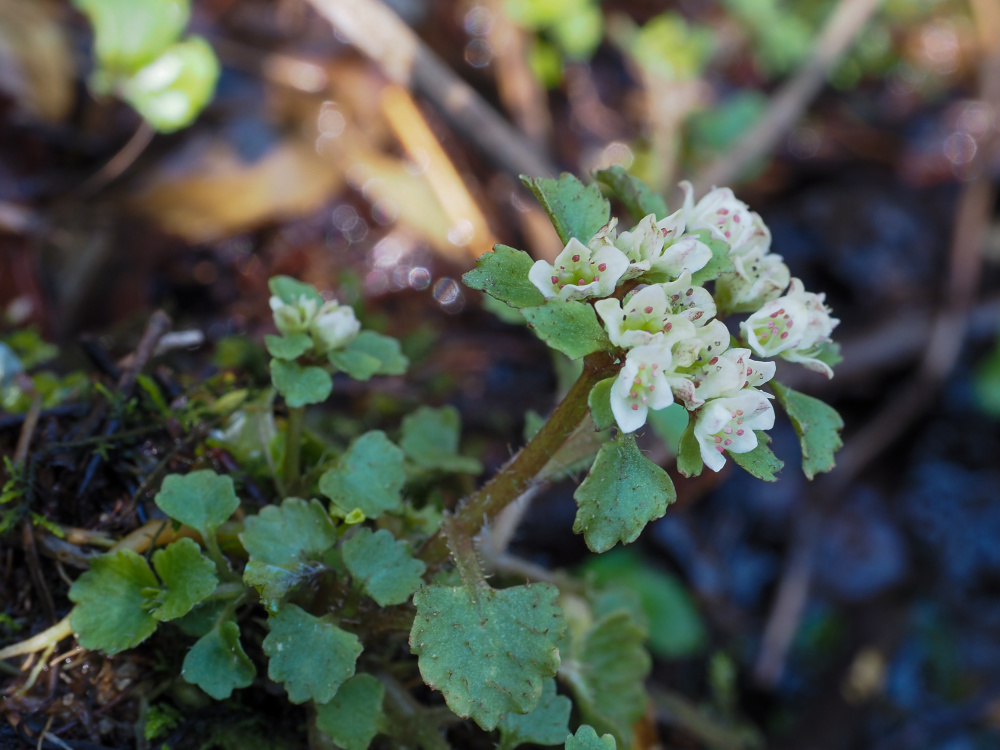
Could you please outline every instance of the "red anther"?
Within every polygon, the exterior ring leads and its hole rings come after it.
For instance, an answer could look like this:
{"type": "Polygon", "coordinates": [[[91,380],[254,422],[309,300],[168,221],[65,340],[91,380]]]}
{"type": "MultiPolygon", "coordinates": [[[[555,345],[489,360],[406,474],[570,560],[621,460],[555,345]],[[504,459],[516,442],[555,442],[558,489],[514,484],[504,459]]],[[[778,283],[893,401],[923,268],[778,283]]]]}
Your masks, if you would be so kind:
{"type": "Polygon", "coordinates": [[[669,332],[672,328],[672,324],[673,323],[669,322],[664,326],[664,330],[665,332],[669,332]]]}
{"type": "Polygon", "coordinates": [[[653,312],[653,308],[652,306],[648,306],[644,308],[644,313],[649,314],[653,312]]]}
{"type": "Polygon", "coordinates": [[[551,278],[551,282],[554,284],[557,284],[559,280],[558,276],[553,275],[551,278]]]}
{"type": "Polygon", "coordinates": [[[721,443],[722,441],[723,440],[721,436],[715,436],[715,438],[714,439],[716,443],[721,443]]]}
{"type": "Polygon", "coordinates": [[[718,361],[719,358],[718,357],[714,357],[710,360],[709,365],[715,365],[718,361]]]}
{"type": "Polygon", "coordinates": [[[638,411],[638,404],[632,404],[631,409],[634,411],[638,411]]]}
{"type": "Polygon", "coordinates": [[[580,260],[580,255],[579,254],[572,256],[573,263],[574,262],[579,262],[580,260]]]}
{"type": "Polygon", "coordinates": [[[788,332],[786,331],[784,332],[782,332],[780,336],[781,339],[786,339],[788,336],[788,332]]]}
{"type": "Polygon", "coordinates": [[[744,430],[742,429],[740,429],[736,431],[736,433],[738,436],[742,436],[744,434],[744,430]]]}
{"type": "Polygon", "coordinates": [[[732,440],[731,439],[727,439],[724,441],[724,445],[728,446],[732,444],[732,440]]]}
{"type": "Polygon", "coordinates": [[[606,263],[602,263],[598,265],[598,270],[602,272],[606,271],[607,265],[606,263]]]}
{"type": "Polygon", "coordinates": [[[725,449],[720,445],[715,445],[716,449],[721,453],[724,452],[725,449]]]}

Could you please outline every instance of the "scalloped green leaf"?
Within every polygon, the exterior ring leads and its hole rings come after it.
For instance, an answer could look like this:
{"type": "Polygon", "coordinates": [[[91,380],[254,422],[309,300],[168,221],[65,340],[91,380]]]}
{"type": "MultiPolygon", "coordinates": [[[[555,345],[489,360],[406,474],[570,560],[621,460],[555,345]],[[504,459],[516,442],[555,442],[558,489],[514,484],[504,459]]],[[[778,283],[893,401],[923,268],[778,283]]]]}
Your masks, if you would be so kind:
{"type": "Polygon", "coordinates": [[[733,460],[746,471],[755,477],[764,481],[771,482],[779,481],[776,474],[784,466],[784,462],[776,457],[768,446],[769,438],[765,431],[755,431],[758,438],[758,444],[752,451],[744,453],[729,453],[733,460]]]}
{"type": "Polygon", "coordinates": [[[573,359],[577,359],[594,352],[613,348],[605,330],[598,320],[594,309],[591,305],[578,301],[564,301],[554,298],[549,300],[542,306],[523,309],[522,314],[538,337],[551,347],[573,359]]]}
{"type": "Polygon", "coordinates": [[[607,430],[616,423],[611,407],[611,390],[617,378],[611,377],[598,382],[592,389],[588,397],[588,404],[592,418],[598,430],[607,430]]]}
{"type": "Polygon", "coordinates": [[[459,454],[459,444],[461,421],[458,410],[451,406],[435,408],[425,406],[418,409],[403,419],[400,445],[407,456],[423,469],[437,469],[449,472],[479,474],[483,470],[479,460],[459,454]]]}
{"type": "Polygon", "coordinates": [[[463,718],[472,718],[484,729],[493,730],[506,714],[531,712],[540,701],[543,680],[554,675],[559,666],[559,652],[556,644],[567,626],[558,602],[558,589],[548,583],[502,589],[435,586],[424,587],[413,596],[417,611],[410,637],[411,650],[417,655],[420,672],[427,685],[442,692],[450,709],[463,718]]]}
{"type": "Polygon", "coordinates": [[[228,699],[234,689],[247,687],[252,683],[256,673],[256,668],[243,649],[240,640],[240,632],[236,623],[230,620],[211,630],[197,641],[184,658],[182,670],[182,676],[186,681],[199,687],[206,693],[216,700],[228,699]]]}
{"type": "Polygon", "coordinates": [[[686,478],[696,477],[701,474],[704,465],[698,441],[694,433],[695,418],[691,418],[680,439],[677,458],[677,469],[686,478]]]}
{"type": "Polygon", "coordinates": [[[426,565],[421,561],[413,558],[408,545],[402,541],[397,541],[389,531],[384,529],[374,532],[364,527],[343,543],[342,552],[344,563],[359,586],[382,607],[405,603],[421,584],[426,565]]]}
{"type": "Polygon", "coordinates": [[[579,727],[575,735],[566,736],[565,746],[565,750],[617,750],[617,744],[614,737],[608,733],[598,738],[597,732],[591,726],[584,724],[579,727]]]}
{"type": "Polygon", "coordinates": [[[617,610],[596,620],[591,628],[573,642],[569,657],[560,669],[560,675],[570,686],[584,720],[603,732],[611,732],[622,747],[632,747],[632,725],[645,714],[648,700],[643,681],[651,669],[651,660],[644,646],[646,631],[635,622],[628,610],[617,610]]]}
{"type": "Polygon", "coordinates": [[[830,471],[835,465],[835,453],[843,445],[840,434],[844,425],[843,420],[834,408],[820,400],[789,388],[776,381],[769,384],[788,415],[799,438],[803,458],[802,465],[803,471],[810,480],[814,478],[816,474],[830,471]]]}
{"type": "Polygon", "coordinates": [[[307,333],[297,333],[290,336],[265,334],[265,343],[267,350],[272,357],[282,360],[295,360],[313,348],[313,341],[307,333]]]}
{"type": "Polygon", "coordinates": [[[577,178],[569,173],[563,173],[558,179],[521,177],[522,182],[531,190],[549,216],[564,246],[574,236],[585,244],[610,220],[610,204],[603,196],[597,184],[585,185],[577,178]]]}
{"type": "Polygon", "coordinates": [[[363,650],[358,637],[335,626],[331,617],[317,618],[293,604],[287,604],[269,618],[270,632],[263,642],[263,650],[269,658],[268,673],[271,679],[283,683],[292,703],[302,703],[312,700],[319,704],[327,703],[333,698],[342,684],[354,674],[356,660],[363,650]]]}
{"type": "Polygon", "coordinates": [[[606,169],[597,171],[593,175],[598,181],[607,186],[616,197],[621,201],[632,217],[637,222],[649,214],[654,214],[657,221],[668,217],[668,208],[664,199],[643,182],[630,174],[619,164],[606,169]]]}
{"type": "Polygon", "coordinates": [[[354,379],[367,382],[373,375],[401,375],[405,373],[410,361],[402,354],[398,340],[375,332],[366,330],[361,332],[342,349],[335,350],[329,353],[328,358],[333,365],[354,379]]]}
{"type": "Polygon", "coordinates": [[[377,518],[385,512],[399,510],[401,503],[401,491],[406,479],[403,451],[389,440],[382,431],[370,431],[357,438],[338,459],[335,465],[321,476],[319,483],[320,492],[330,499],[339,507],[348,512],[360,508],[367,518],[377,518]]]}
{"type": "Polygon", "coordinates": [[[156,505],[170,517],[199,531],[204,537],[208,537],[235,512],[239,504],[232,478],[207,469],[191,472],[185,475],[173,474],[166,477],[155,499],[156,505]]]}
{"type": "Polygon", "coordinates": [[[143,557],[128,548],[117,552],[97,556],[91,559],[91,567],[74,582],[68,593],[69,599],[76,604],[70,616],[70,623],[82,647],[92,650],[101,650],[110,656],[137,645],[151,635],[157,627],[157,621],[144,606],[149,590],[159,586],[156,578],[143,557]]]}
{"type": "Polygon", "coordinates": [[[73,0],[73,5],[87,16],[94,30],[94,52],[101,66],[113,72],[134,72],[153,60],[175,41],[187,25],[190,17],[190,0],[73,0]]]}
{"type": "Polygon", "coordinates": [[[383,684],[371,674],[360,673],[343,683],[332,700],[325,704],[316,706],[316,726],[344,750],[367,750],[374,736],[378,733],[383,713],[382,706],[385,690],[383,684]]]}
{"type": "Polygon", "coordinates": [[[120,95],[146,120],[160,133],[170,133],[189,126],[212,99],[221,68],[213,50],[205,38],[190,36],[183,41],[173,44],[147,65],[119,84],[120,95]]]}
{"type": "Polygon", "coordinates": [[[555,680],[550,678],[543,681],[542,695],[536,707],[527,714],[509,713],[497,724],[502,737],[497,750],[512,750],[522,744],[557,745],[563,742],[569,732],[568,725],[572,704],[568,697],[557,695],[555,680]]]}
{"type": "Polygon", "coordinates": [[[272,359],[269,365],[274,386],[284,398],[289,407],[295,408],[311,404],[321,403],[327,399],[332,391],[332,379],[329,373],[317,366],[302,366],[294,362],[277,359],[272,359]]]}
{"type": "Polygon", "coordinates": [[[182,538],[153,553],[152,558],[153,566],[162,583],[162,587],[157,589],[152,601],[147,602],[153,617],[160,621],[174,620],[183,616],[215,590],[218,583],[215,564],[203,555],[198,544],[188,538],[182,538]]]}
{"type": "Polygon", "coordinates": [[[303,296],[321,306],[324,300],[321,294],[312,286],[289,276],[279,275],[270,278],[268,282],[269,289],[273,295],[278,297],[282,302],[288,305],[296,305],[303,296]]]}
{"type": "Polygon", "coordinates": [[[718,278],[724,273],[734,271],[735,267],[729,252],[729,245],[725,241],[713,238],[708,230],[702,230],[692,233],[699,236],[702,242],[706,244],[712,252],[712,257],[703,268],[692,274],[692,284],[703,285],[707,282],[718,278]]]}
{"type": "Polygon", "coordinates": [[[638,448],[633,434],[620,432],[614,440],[602,446],[587,477],[574,493],[578,508],[573,528],[574,533],[583,533],[588,548],[596,553],[605,552],[620,542],[627,544],[635,540],[647,523],[664,515],[668,506],[676,500],[676,492],[670,479],[664,470],[647,459],[638,448]]]}
{"type": "Polygon", "coordinates": [[[494,245],[493,251],[484,253],[477,261],[477,267],[463,275],[463,282],[469,287],[483,292],[513,308],[535,307],[545,303],[545,297],[528,279],[528,274],[534,262],[527,253],[502,244],[494,245]]]}
{"type": "Polygon", "coordinates": [[[308,502],[298,498],[286,498],[280,506],[266,505],[257,515],[246,518],[244,530],[239,536],[250,558],[244,571],[244,581],[258,589],[266,605],[272,606],[296,585],[307,578],[319,567],[323,554],[337,542],[336,528],[322,504],[316,498],[308,502]]]}

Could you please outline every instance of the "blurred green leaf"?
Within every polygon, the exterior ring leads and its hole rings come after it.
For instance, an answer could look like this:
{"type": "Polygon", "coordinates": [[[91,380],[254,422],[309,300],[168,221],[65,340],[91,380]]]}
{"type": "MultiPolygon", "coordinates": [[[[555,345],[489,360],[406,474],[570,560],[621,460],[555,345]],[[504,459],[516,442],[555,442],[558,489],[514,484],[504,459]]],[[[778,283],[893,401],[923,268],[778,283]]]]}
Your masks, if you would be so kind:
{"type": "Polygon", "coordinates": [[[364,591],[383,607],[405,603],[421,583],[426,567],[422,561],[414,559],[407,544],[402,541],[397,541],[389,531],[383,529],[374,533],[364,527],[344,542],[342,548],[343,560],[351,574],[364,591]]]}
{"type": "Polygon", "coordinates": [[[565,743],[565,750],[616,750],[617,746],[615,739],[612,735],[608,734],[599,737],[593,727],[583,723],[578,729],[576,733],[567,737],[565,743]]]}
{"type": "Polygon", "coordinates": [[[399,509],[401,502],[401,491],[406,480],[403,451],[394,444],[380,431],[370,431],[356,439],[344,454],[339,457],[335,465],[320,477],[319,490],[347,513],[359,507],[366,517],[375,519],[387,512],[399,509]]]}
{"type": "Polygon", "coordinates": [[[630,174],[621,166],[616,165],[606,169],[595,172],[594,177],[609,188],[614,196],[619,199],[636,222],[650,214],[654,214],[657,221],[668,217],[668,208],[664,199],[643,182],[630,174]]]}
{"type": "Polygon", "coordinates": [[[162,621],[174,620],[183,616],[215,590],[218,583],[215,564],[202,554],[198,544],[188,538],[182,538],[153,553],[152,558],[153,566],[162,583],[162,587],[157,589],[151,600],[146,603],[155,619],[162,621]]]}
{"type": "Polygon", "coordinates": [[[483,470],[479,460],[458,454],[461,422],[458,410],[451,406],[436,409],[424,406],[403,419],[400,445],[405,453],[419,466],[426,469],[438,469],[449,472],[478,474],[483,470]]]}
{"type": "Polygon", "coordinates": [[[170,517],[197,530],[205,537],[212,535],[217,528],[229,518],[239,505],[232,478],[228,476],[221,476],[210,470],[198,470],[185,475],[169,474],[163,481],[160,492],[155,496],[155,504],[170,517]]]}
{"type": "Polygon", "coordinates": [[[306,333],[297,333],[289,336],[265,334],[265,345],[270,355],[276,359],[287,360],[295,360],[313,348],[312,338],[306,333]]]}
{"type": "Polygon", "coordinates": [[[273,385],[284,398],[289,407],[295,408],[311,404],[321,403],[327,399],[332,391],[332,379],[329,373],[319,367],[313,366],[302,367],[296,363],[273,358],[270,365],[273,385]]]}
{"type": "Polygon", "coordinates": [[[568,697],[557,695],[555,679],[549,678],[543,681],[542,694],[536,707],[526,714],[509,713],[501,719],[498,726],[502,738],[497,750],[511,750],[523,744],[550,745],[557,745],[564,742],[569,732],[568,725],[572,704],[568,697]]]}
{"type": "Polygon", "coordinates": [[[804,472],[809,479],[813,479],[816,474],[830,471],[835,465],[835,455],[842,445],[840,433],[844,426],[843,420],[834,408],[819,399],[797,392],[776,381],[771,381],[769,385],[788,415],[799,438],[803,461],[802,466],[804,472]]]}
{"type": "Polygon", "coordinates": [[[385,690],[383,685],[376,677],[363,673],[354,676],[341,685],[333,699],[324,704],[316,706],[316,726],[344,750],[366,750],[377,733],[382,715],[382,706],[385,690]]]}
{"type": "Polygon", "coordinates": [[[356,380],[366,381],[374,375],[401,375],[405,373],[410,361],[401,353],[400,344],[396,339],[368,330],[360,332],[345,348],[332,351],[328,356],[332,364],[356,380]]]}
{"type": "Polygon", "coordinates": [[[612,346],[603,327],[598,320],[593,307],[585,302],[573,301],[564,301],[554,298],[547,300],[543,306],[522,309],[522,313],[537,336],[551,347],[573,359],[578,359],[595,351],[610,350],[612,346]]]}
{"type": "Polygon", "coordinates": [[[755,431],[758,438],[757,446],[751,451],[743,453],[737,453],[729,452],[729,454],[738,465],[753,476],[764,481],[771,482],[778,481],[777,473],[784,466],[784,462],[775,456],[768,446],[769,437],[765,431],[755,431]]]}
{"type": "Polygon", "coordinates": [[[114,73],[133,73],[152,61],[174,43],[187,25],[190,15],[190,0],[73,0],[74,6],[87,16],[94,30],[95,39],[94,46],[96,56],[101,66],[114,73]]]}
{"type": "Polygon", "coordinates": [[[244,651],[240,642],[240,632],[236,623],[230,620],[211,630],[197,641],[183,659],[182,676],[188,682],[198,686],[214,699],[223,700],[228,699],[234,689],[247,687],[252,683],[256,673],[256,668],[244,651]]]}

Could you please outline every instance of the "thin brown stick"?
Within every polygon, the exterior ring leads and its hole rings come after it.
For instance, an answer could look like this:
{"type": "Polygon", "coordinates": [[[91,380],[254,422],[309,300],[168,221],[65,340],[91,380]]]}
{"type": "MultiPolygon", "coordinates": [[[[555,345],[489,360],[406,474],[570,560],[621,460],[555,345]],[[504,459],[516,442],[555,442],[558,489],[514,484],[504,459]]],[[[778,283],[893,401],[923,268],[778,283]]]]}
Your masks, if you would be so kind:
{"type": "Polygon", "coordinates": [[[756,125],[728,152],[722,155],[694,180],[696,192],[700,194],[715,185],[725,185],[733,183],[753,161],[772,150],[779,141],[800,118],[810,103],[820,91],[830,71],[842,58],[882,0],[840,0],[820,31],[812,53],[794,77],[781,86],[771,100],[768,108],[756,125]]]}
{"type": "Polygon", "coordinates": [[[556,168],[516,131],[481,97],[438,58],[395,13],[380,0],[309,0],[315,9],[332,24],[351,44],[377,64],[388,78],[410,88],[430,101],[456,129],[503,169],[515,175],[550,176],[557,174],[556,168]]]}
{"type": "Polygon", "coordinates": [[[156,131],[143,119],[138,128],[121,149],[98,171],[86,180],[77,190],[84,196],[94,195],[122,175],[139,157],[152,141],[156,131]]]}

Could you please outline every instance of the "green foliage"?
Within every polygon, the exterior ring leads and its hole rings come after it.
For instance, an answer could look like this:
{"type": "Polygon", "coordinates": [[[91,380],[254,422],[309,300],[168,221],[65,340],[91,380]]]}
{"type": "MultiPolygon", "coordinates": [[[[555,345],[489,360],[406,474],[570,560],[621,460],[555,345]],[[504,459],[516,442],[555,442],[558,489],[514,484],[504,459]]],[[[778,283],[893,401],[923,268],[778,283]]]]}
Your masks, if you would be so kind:
{"type": "Polygon", "coordinates": [[[179,724],[184,716],[168,703],[158,703],[150,706],[148,710],[143,728],[143,736],[148,741],[152,741],[164,736],[179,724]]]}
{"type": "Polygon", "coordinates": [[[406,479],[403,451],[395,445],[380,431],[371,431],[356,439],[345,453],[339,457],[334,467],[326,471],[320,478],[319,490],[339,507],[348,513],[358,507],[367,518],[377,518],[386,512],[398,510],[401,503],[401,491],[406,479]]]}
{"type": "Polygon", "coordinates": [[[198,640],[185,656],[182,669],[182,675],[186,681],[198,686],[209,695],[217,700],[223,700],[229,697],[234,689],[247,687],[252,683],[257,670],[242,648],[239,628],[235,622],[228,620],[219,624],[198,640]]]}
{"type": "Polygon", "coordinates": [[[776,396],[788,415],[799,438],[803,461],[803,471],[809,479],[813,479],[816,474],[830,471],[835,465],[835,453],[843,445],[839,434],[845,424],[836,410],[820,400],[793,390],[776,381],[771,381],[770,385],[776,396]]]}
{"type": "Polygon", "coordinates": [[[217,528],[229,518],[239,505],[232,479],[228,476],[221,476],[210,470],[199,470],[184,475],[172,474],[165,477],[160,491],[155,498],[156,505],[170,517],[197,530],[204,537],[212,536],[217,528]]]}
{"type": "Polygon", "coordinates": [[[109,655],[114,655],[139,644],[153,633],[157,626],[157,621],[144,606],[149,590],[157,588],[157,580],[144,559],[132,550],[124,549],[115,553],[93,557],[91,567],[76,580],[69,590],[69,599],[77,605],[72,611],[70,622],[81,646],[87,649],[103,651],[109,655]]]}
{"type": "Polygon", "coordinates": [[[176,619],[185,615],[197,604],[213,592],[218,582],[215,572],[215,564],[201,553],[199,546],[191,539],[183,538],[154,553],[152,557],[153,566],[163,586],[150,591],[150,598],[144,603],[156,620],[165,621],[176,619]]]}
{"type": "Polygon", "coordinates": [[[657,436],[674,454],[678,453],[680,441],[689,423],[689,415],[686,409],[679,403],[675,403],[664,409],[650,411],[647,420],[657,436]]]}
{"type": "Polygon", "coordinates": [[[303,298],[312,301],[318,306],[323,304],[324,300],[321,294],[311,285],[288,276],[279,276],[270,277],[268,284],[269,289],[273,295],[277,297],[286,305],[295,305],[303,298]]]}
{"type": "Polygon", "coordinates": [[[421,584],[426,567],[424,563],[413,558],[406,543],[395,539],[389,531],[383,529],[373,533],[368,529],[362,529],[345,541],[342,548],[343,561],[360,587],[382,607],[404,603],[421,584]]]}
{"type": "Polygon", "coordinates": [[[650,214],[654,214],[657,221],[666,218],[669,214],[667,204],[661,196],[654,192],[643,182],[628,174],[623,167],[616,165],[607,169],[594,172],[595,179],[607,187],[613,196],[619,199],[636,222],[650,214]]]}
{"type": "Polygon", "coordinates": [[[714,34],[706,27],[690,24],[679,14],[667,11],[651,19],[633,34],[627,50],[645,70],[654,75],[673,81],[685,81],[698,77],[711,56],[715,46],[714,34]]]}
{"type": "Polygon", "coordinates": [[[596,184],[585,186],[574,176],[564,172],[558,179],[521,177],[525,185],[529,187],[545,210],[564,245],[573,237],[586,244],[610,219],[610,205],[596,184]]]}
{"type": "Polygon", "coordinates": [[[401,375],[406,372],[409,362],[401,352],[399,343],[396,339],[371,331],[366,330],[361,332],[343,348],[330,352],[328,358],[333,365],[356,380],[367,381],[374,375],[401,375]]]}
{"type": "Polygon", "coordinates": [[[596,351],[610,350],[612,346],[603,327],[600,323],[592,306],[583,302],[573,301],[564,301],[554,298],[547,300],[543,306],[523,309],[522,313],[537,336],[549,345],[572,359],[577,359],[596,351]]]}
{"type": "Polygon", "coordinates": [[[729,254],[729,247],[724,241],[713,238],[707,229],[694,233],[700,236],[701,241],[711,249],[712,257],[704,267],[692,275],[692,283],[700,285],[717,278],[724,273],[731,272],[735,269],[733,261],[729,254]]]}
{"type": "Polygon", "coordinates": [[[385,690],[381,682],[371,675],[362,673],[354,676],[342,684],[333,699],[324,704],[316,706],[316,726],[344,750],[366,750],[374,736],[378,733],[382,715],[382,706],[385,690]]]}
{"type": "Polygon", "coordinates": [[[308,502],[297,498],[286,498],[279,507],[272,505],[262,508],[259,514],[246,519],[245,528],[239,537],[250,557],[244,572],[244,581],[257,588],[266,605],[273,607],[292,588],[313,573],[321,556],[336,543],[337,533],[332,521],[319,501],[314,499],[308,502]]]}
{"type": "Polygon", "coordinates": [[[273,357],[280,360],[295,360],[313,348],[312,338],[306,333],[296,333],[288,336],[278,335],[265,335],[265,344],[269,354],[273,357]]]}
{"type": "Polygon", "coordinates": [[[617,746],[615,739],[612,735],[608,734],[598,737],[597,733],[592,726],[584,724],[579,727],[575,735],[571,735],[566,738],[565,747],[566,750],[616,750],[617,746]]]}
{"type": "Polygon", "coordinates": [[[190,15],[190,0],[74,0],[73,4],[87,16],[94,29],[94,46],[95,54],[101,66],[109,71],[132,73],[149,64],[176,40],[187,25],[190,15]]]}
{"type": "Polygon", "coordinates": [[[525,713],[535,708],[541,696],[543,679],[554,675],[559,666],[559,652],[556,646],[564,631],[565,621],[557,602],[559,591],[548,583],[502,589],[435,586],[424,587],[413,596],[417,611],[410,637],[411,650],[417,655],[421,675],[429,686],[442,692],[450,709],[460,716],[473,718],[483,729],[493,730],[508,713],[525,713]]]}
{"type": "Polygon", "coordinates": [[[263,649],[269,660],[268,673],[271,679],[284,683],[290,702],[301,703],[311,700],[321,704],[331,700],[341,685],[354,674],[356,658],[363,652],[358,637],[337,627],[330,616],[318,618],[293,604],[285,604],[278,612],[269,618],[270,632],[263,642],[263,649]]]}
{"type": "Polygon", "coordinates": [[[270,366],[272,380],[275,387],[284,398],[289,407],[295,408],[311,404],[321,403],[327,399],[332,391],[332,379],[329,373],[317,366],[302,366],[295,362],[278,359],[272,359],[270,366]]]}
{"type": "Polygon", "coordinates": [[[751,451],[744,453],[733,453],[729,454],[739,466],[755,477],[764,481],[773,482],[778,480],[776,474],[784,466],[784,462],[775,456],[768,446],[769,438],[764,431],[756,431],[758,442],[756,447],[751,451]]]}
{"type": "Polygon", "coordinates": [[[437,469],[448,472],[478,474],[482,472],[482,465],[474,458],[458,455],[461,423],[459,412],[453,407],[449,406],[441,408],[421,407],[403,419],[400,445],[407,456],[420,467],[426,469],[437,469]]]}
{"type": "Polygon", "coordinates": [[[568,723],[573,702],[564,696],[557,695],[555,680],[550,678],[543,681],[542,694],[536,707],[526,714],[509,713],[498,722],[501,738],[498,750],[512,750],[522,744],[557,745],[564,741],[568,733],[568,723]]]}
{"type": "Polygon", "coordinates": [[[633,723],[645,714],[648,700],[643,682],[651,667],[651,660],[643,645],[646,634],[645,630],[637,625],[628,611],[618,610],[595,621],[590,629],[572,643],[569,656],[560,669],[560,674],[570,685],[584,720],[602,731],[611,732],[622,747],[631,747],[633,723]]]}
{"type": "Polygon", "coordinates": [[[519,26],[549,35],[563,53],[573,58],[584,59],[591,57],[602,39],[604,32],[604,20],[599,5],[593,0],[507,0],[504,5],[505,12],[519,26]]]}
{"type": "Polygon", "coordinates": [[[590,473],[573,495],[579,506],[573,528],[574,532],[583,534],[588,547],[595,552],[605,552],[620,542],[627,544],[633,542],[648,522],[664,515],[668,505],[676,501],[676,493],[672,483],[664,470],[651,462],[641,453],[632,434],[619,433],[614,441],[606,444],[600,449],[590,473]]]}
{"type": "Polygon", "coordinates": [[[514,308],[535,307],[545,303],[545,298],[541,293],[528,279],[528,274],[533,264],[531,257],[523,251],[514,249],[504,245],[496,245],[492,252],[484,253],[477,261],[477,267],[463,275],[463,282],[471,288],[482,291],[514,308]]]}
{"type": "Polygon", "coordinates": [[[685,477],[696,477],[700,475],[704,466],[699,444],[694,432],[694,421],[692,419],[682,434],[680,439],[677,460],[678,471],[685,477]]]}
{"type": "Polygon", "coordinates": [[[615,419],[611,407],[611,389],[617,379],[613,377],[604,379],[595,385],[588,396],[588,406],[595,425],[601,431],[609,428],[615,424],[615,419]]]}

